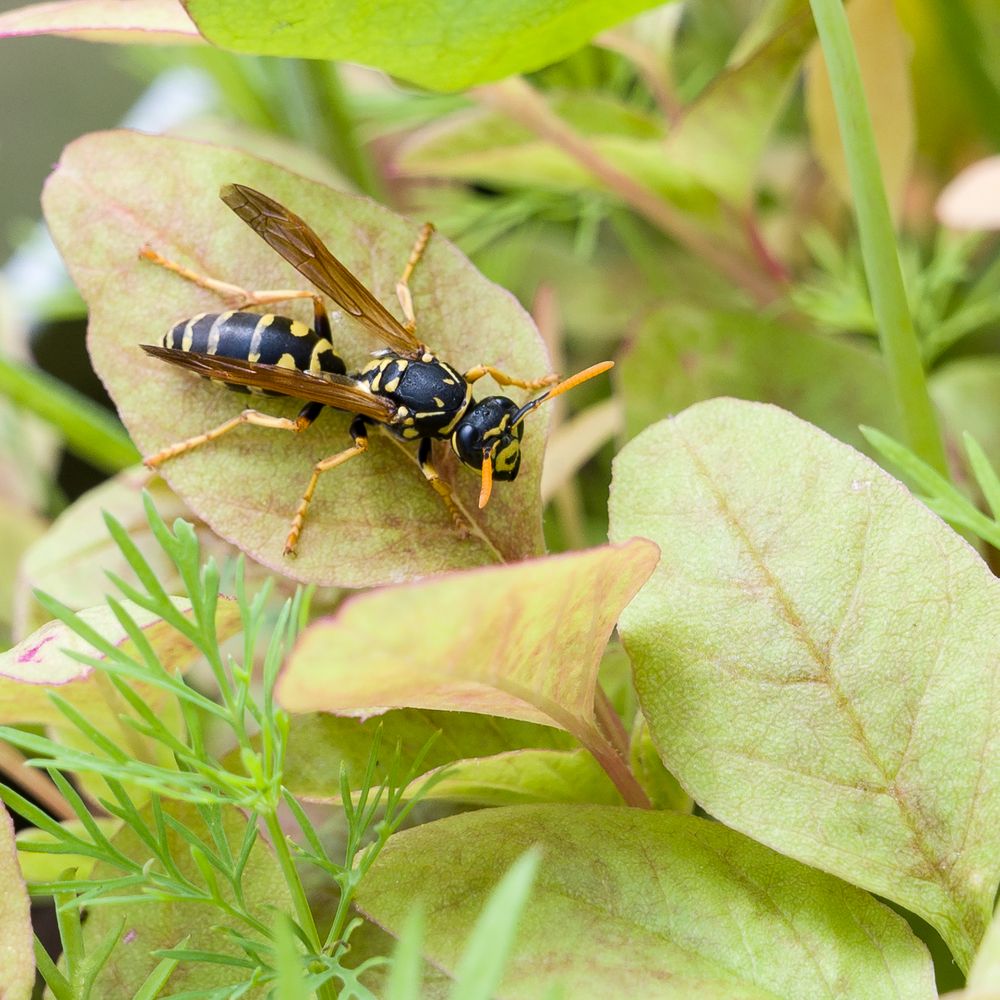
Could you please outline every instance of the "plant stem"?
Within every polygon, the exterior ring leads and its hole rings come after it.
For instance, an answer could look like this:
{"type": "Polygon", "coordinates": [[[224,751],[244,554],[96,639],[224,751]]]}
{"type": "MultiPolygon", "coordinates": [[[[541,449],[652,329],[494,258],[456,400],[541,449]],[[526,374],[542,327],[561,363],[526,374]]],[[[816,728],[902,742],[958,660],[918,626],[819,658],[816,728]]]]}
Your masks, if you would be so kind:
{"type": "Polygon", "coordinates": [[[599,727],[617,752],[624,760],[628,754],[628,735],[619,715],[615,710],[603,688],[598,683],[595,694],[595,716],[599,727]]]}
{"type": "Polygon", "coordinates": [[[52,424],[62,435],[69,450],[103,471],[113,474],[137,462],[140,456],[118,421],[101,406],[45,373],[0,356],[0,394],[52,424]]]}
{"type": "MultiPolygon", "coordinates": [[[[270,809],[260,812],[270,837],[274,851],[286,881],[294,906],[299,925],[307,937],[311,948],[319,955],[322,950],[322,944],[305,891],[291,855],[284,832],[281,827],[276,811],[270,809]]],[[[332,1000],[333,995],[327,989],[328,983],[317,990],[317,996],[323,1000],[332,1000]]]]}
{"type": "Polygon", "coordinates": [[[911,449],[942,474],[948,474],[940,433],[928,393],[919,347],[906,296],[892,222],[881,174],[873,127],[862,85],[861,76],[842,0],[810,0],[829,76],[852,189],[863,260],[892,391],[911,449]]]}
{"type": "Polygon", "coordinates": [[[541,95],[522,79],[513,78],[500,83],[479,87],[473,94],[481,101],[524,125],[574,158],[642,216],[741,287],[760,305],[769,304],[780,297],[780,291],[773,280],[742,256],[720,245],[680,211],[606,159],[582,136],[551,110],[541,95]]]}
{"type": "Polygon", "coordinates": [[[576,734],[583,744],[592,754],[619,791],[627,805],[635,808],[652,809],[652,804],[644,790],[628,766],[625,760],[598,728],[591,728],[588,732],[576,734]]]}

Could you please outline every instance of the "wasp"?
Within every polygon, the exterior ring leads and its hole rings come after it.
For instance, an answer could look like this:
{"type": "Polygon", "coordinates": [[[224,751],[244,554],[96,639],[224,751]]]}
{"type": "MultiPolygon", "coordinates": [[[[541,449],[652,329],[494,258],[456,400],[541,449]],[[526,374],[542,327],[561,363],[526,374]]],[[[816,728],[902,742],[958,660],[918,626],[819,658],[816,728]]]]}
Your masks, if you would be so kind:
{"type": "Polygon", "coordinates": [[[361,370],[350,374],[334,348],[330,321],[321,297],[313,291],[290,289],[251,292],[193,271],[144,246],[139,255],[240,305],[226,312],[201,314],[175,324],[157,345],[140,345],[148,354],[240,392],[292,397],[305,403],[295,418],[277,417],[251,408],[205,432],[172,445],[143,459],[150,468],[215,440],[244,424],[299,433],[309,428],[325,406],[355,414],[349,428],[352,446],[317,462],[293,518],[284,547],[286,558],[294,555],[320,475],[366,452],[369,426],[380,425],[402,440],[419,442],[418,461],[425,478],[443,500],[458,528],[465,531],[469,522],[432,462],[432,441],[447,440],[461,463],[481,474],[480,509],[489,501],[493,480],[510,481],[518,476],[524,418],[541,404],[612,367],[612,361],[596,365],[558,383],[555,374],[532,380],[519,379],[486,364],[461,372],[434,354],[416,335],[416,321],[409,282],[434,230],[429,223],[422,227],[395,290],[404,318],[401,323],[330,251],[305,221],[271,198],[242,184],[224,185],[220,198],[280,255],[351,317],[359,321],[383,346],[361,370]],[[501,394],[475,400],[472,385],[488,374],[500,385],[547,391],[521,405],[501,394]],[[312,327],[282,316],[244,310],[299,298],[313,299],[312,327]]]}

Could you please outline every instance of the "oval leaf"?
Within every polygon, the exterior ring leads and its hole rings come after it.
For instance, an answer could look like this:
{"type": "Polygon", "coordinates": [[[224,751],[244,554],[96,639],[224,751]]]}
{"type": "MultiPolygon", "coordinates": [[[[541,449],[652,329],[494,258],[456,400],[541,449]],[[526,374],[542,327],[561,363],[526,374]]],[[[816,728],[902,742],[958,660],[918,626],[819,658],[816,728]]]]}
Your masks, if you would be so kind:
{"type": "Polygon", "coordinates": [[[152,44],[200,44],[204,41],[178,0],[62,0],[62,2],[37,3],[3,13],[0,17],[0,37],[11,37],[52,34],[92,41],[152,44]]]}
{"type": "Polygon", "coordinates": [[[556,991],[579,1000],[646,997],[710,1000],[813,1000],[821,996],[922,1000],[936,995],[930,958],[901,918],[863,892],[778,854],[716,823],[687,816],[599,806],[529,806],[463,814],[393,836],[359,888],[359,909],[380,925],[398,934],[415,900],[422,900],[426,920],[425,955],[436,966],[453,975],[473,921],[504,871],[529,847],[541,847],[542,861],[498,995],[512,998],[548,998],[556,991]]]}
{"type": "Polygon", "coordinates": [[[239,52],[361,62],[434,90],[456,90],[549,65],[576,50],[602,30],[656,4],[655,0],[512,0],[500,6],[492,0],[438,0],[418,5],[401,0],[338,7],[334,17],[328,6],[300,0],[184,0],[188,11],[204,36],[217,45],[239,52]]]}
{"type": "Polygon", "coordinates": [[[633,662],[640,701],[665,764],[707,812],[776,849],[888,897],[927,919],[941,933],[965,968],[989,918],[1000,872],[1000,586],[973,549],[870,460],[776,407],[717,399],[654,426],[631,442],[616,460],[611,505],[612,536],[644,533],[660,543],[666,556],[654,577],[622,617],[620,629],[633,662]]]}
{"type": "Polygon", "coordinates": [[[33,939],[29,898],[18,863],[13,824],[4,807],[0,803],[0,996],[5,1000],[30,1000],[35,982],[35,966],[33,954],[33,939]]]}
{"type": "MultiPolygon", "coordinates": [[[[186,141],[119,132],[87,136],[68,147],[47,185],[43,201],[49,226],[90,308],[89,347],[93,362],[142,452],[147,454],[206,430],[241,412],[246,399],[145,356],[138,345],[156,343],[173,323],[198,313],[226,308],[217,296],[136,257],[144,243],[204,273],[251,288],[303,288],[307,283],[217,199],[220,185],[234,180],[267,192],[310,222],[338,256],[389,308],[398,310],[394,292],[417,227],[368,200],[340,193],[239,152],[186,141]]],[[[315,461],[349,447],[349,415],[328,411],[302,436],[248,426],[163,465],[162,474],[179,495],[214,531],[272,569],[306,582],[357,587],[538,553],[542,547],[539,484],[545,408],[526,428],[521,474],[515,483],[498,483],[487,510],[478,512],[479,477],[456,465],[448,448],[441,448],[439,467],[467,511],[475,512],[475,534],[463,538],[419,469],[414,450],[376,432],[367,454],[322,478],[294,561],[282,555],[284,540],[315,461]]],[[[541,339],[526,313],[508,293],[489,282],[447,241],[435,235],[411,285],[420,332],[445,359],[464,370],[484,362],[529,379],[545,373],[548,367],[541,339]]],[[[376,345],[353,323],[334,315],[334,346],[356,370],[376,345]]],[[[300,407],[292,400],[263,400],[266,411],[291,417],[300,407]]],[[[311,321],[308,311],[294,302],[281,311],[311,321]]],[[[495,390],[486,378],[476,386],[481,397],[495,390]]]]}
{"type": "Polygon", "coordinates": [[[380,590],[351,599],[333,616],[316,622],[302,634],[277,684],[277,699],[289,712],[326,711],[344,715],[372,715],[387,708],[406,707],[474,712],[557,726],[578,735],[592,723],[597,673],[603,652],[618,615],[652,571],[658,557],[655,545],[635,538],[625,544],[451,575],[431,581],[380,590]]]}

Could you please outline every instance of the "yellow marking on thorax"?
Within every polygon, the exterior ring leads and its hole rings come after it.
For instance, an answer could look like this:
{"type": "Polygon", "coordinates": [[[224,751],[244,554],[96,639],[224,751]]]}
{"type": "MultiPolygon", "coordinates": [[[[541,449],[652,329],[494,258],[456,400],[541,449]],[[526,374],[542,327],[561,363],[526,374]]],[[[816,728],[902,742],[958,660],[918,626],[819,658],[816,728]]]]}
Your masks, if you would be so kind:
{"type": "Polygon", "coordinates": [[[303,337],[308,335],[311,331],[310,327],[298,321],[293,321],[290,325],[290,333],[296,337],[303,337]]]}
{"type": "Polygon", "coordinates": [[[328,342],[323,340],[319,340],[313,349],[310,358],[308,369],[311,372],[322,372],[322,367],[319,360],[321,355],[327,352],[332,353],[332,345],[328,342]]]}
{"type": "Polygon", "coordinates": [[[260,358],[260,346],[263,333],[273,322],[275,318],[274,314],[264,314],[260,318],[255,326],[251,339],[247,359],[252,363],[258,362],[260,358]]]}
{"type": "Polygon", "coordinates": [[[282,354],[277,363],[277,366],[292,370],[297,370],[297,366],[295,360],[291,354],[286,352],[282,354]]]}
{"type": "Polygon", "coordinates": [[[219,343],[221,335],[221,328],[234,313],[234,311],[227,311],[218,315],[210,328],[206,350],[208,354],[213,355],[217,353],[219,343]]]}
{"type": "Polygon", "coordinates": [[[438,433],[442,436],[450,435],[465,414],[470,405],[472,397],[472,384],[466,383],[464,400],[460,408],[457,409],[453,418],[445,427],[441,428],[438,433]]]}

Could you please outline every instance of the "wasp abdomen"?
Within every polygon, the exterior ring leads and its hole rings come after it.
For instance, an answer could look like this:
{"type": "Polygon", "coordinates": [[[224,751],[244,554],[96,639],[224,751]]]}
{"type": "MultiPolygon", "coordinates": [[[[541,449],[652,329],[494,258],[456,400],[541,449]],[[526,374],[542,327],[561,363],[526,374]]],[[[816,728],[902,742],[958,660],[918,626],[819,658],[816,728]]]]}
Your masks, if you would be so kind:
{"type": "Polygon", "coordinates": [[[449,365],[429,354],[418,360],[409,359],[390,354],[370,362],[357,377],[368,385],[372,393],[392,400],[398,407],[393,429],[405,439],[430,436],[446,439],[469,405],[472,390],[465,378],[449,365]]]}
{"type": "MultiPolygon", "coordinates": [[[[163,346],[170,349],[216,355],[314,373],[346,374],[346,365],[334,351],[331,344],[305,324],[279,315],[234,311],[200,314],[177,324],[163,336],[163,346]]],[[[261,392],[268,395],[280,394],[227,383],[227,388],[241,392],[261,392]]]]}

